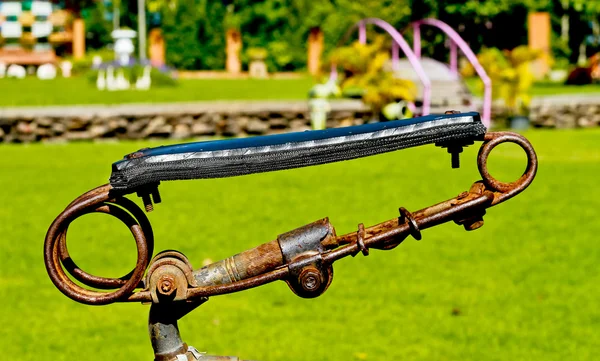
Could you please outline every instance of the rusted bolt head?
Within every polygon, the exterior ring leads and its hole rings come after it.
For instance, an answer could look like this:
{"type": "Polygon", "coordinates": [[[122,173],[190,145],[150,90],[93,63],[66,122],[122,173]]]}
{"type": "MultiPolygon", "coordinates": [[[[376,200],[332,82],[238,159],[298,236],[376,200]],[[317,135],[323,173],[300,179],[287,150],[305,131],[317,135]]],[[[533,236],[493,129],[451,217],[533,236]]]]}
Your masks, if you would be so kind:
{"type": "Polygon", "coordinates": [[[159,278],[157,285],[157,289],[158,293],[163,294],[161,295],[169,296],[173,294],[177,289],[177,286],[174,277],[170,275],[164,275],[159,278]]]}
{"type": "Polygon", "coordinates": [[[473,218],[468,220],[463,224],[466,231],[470,231],[475,230],[483,226],[484,225],[484,221],[482,217],[476,217],[478,218],[473,218]]]}
{"type": "Polygon", "coordinates": [[[322,278],[320,272],[316,268],[312,267],[308,267],[301,272],[299,279],[301,285],[304,290],[308,292],[312,292],[317,290],[321,287],[322,283],[322,278]]]}

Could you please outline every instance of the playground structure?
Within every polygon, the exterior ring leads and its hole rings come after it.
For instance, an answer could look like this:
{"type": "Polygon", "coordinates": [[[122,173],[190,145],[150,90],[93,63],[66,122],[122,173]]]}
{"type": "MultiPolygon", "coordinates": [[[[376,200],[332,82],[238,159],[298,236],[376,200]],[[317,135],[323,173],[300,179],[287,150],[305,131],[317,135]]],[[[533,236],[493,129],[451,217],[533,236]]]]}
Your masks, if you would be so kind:
{"type": "Polygon", "coordinates": [[[74,55],[82,55],[84,51],[84,27],[82,19],[75,19],[70,11],[63,9],[59,9],[49,1],[9,1],[0,3],[0,62],[9,65],[14,64],[28,66],[38,66],[44,64],[57,64],[56,48],[60,46],[67,46],[71,48],[74,55]]]}
{"type": "MultiPolygon", "coordinates": [[[[367,25],[373,25],[385,31],[392,38],[391,57],[392,68],[395,73],[399,72],[411,79],[411,74],[406,74],[403,70],[410,66],[414,72],[414,79],[420,83],[422,105],[420,111],[420,115],[427,115],[431,113],[433,94],[440,92],[456,92],[458,88],[466,89],[458,72],[458,50],[460,49],[477,73],[484,85],[484,91],[482,115],[482,119],[486,127],[490,125],[492,101],[492,87],[491,80],[479,62],[475,54],[458,33],[447,24],[437,19],[425,19],[414,22],[409,26],[413,29],[413,39],[412,48],[403,36],[401,32],[385,21],[377,18],[367,18],[360,21],[351,27],[342,39],[344,40],[358,29],[358,42],[365,44],[367,40],[367,25]],[[428,71],[434,68],[441,69],[438,62],[427,58],[423,58],[421,54],[421,30],[422,26],[431,26],[440,30],[448,37],[450,52],[449,66],[442,72],[446,84],[451,83],[457,84],[453,87],[440,86],[441,82],[432,82],[432,78],[428,71]],[[400,58],[400,49],[406,55],[406,61],[400,58]]],[[[331,70],[330,81],[337,81],[337,68],[334,64],[331,70]]],[[[446,107],[461,106],[466,104],[454,104],[445,102],[441,105],[446,107]]]]}

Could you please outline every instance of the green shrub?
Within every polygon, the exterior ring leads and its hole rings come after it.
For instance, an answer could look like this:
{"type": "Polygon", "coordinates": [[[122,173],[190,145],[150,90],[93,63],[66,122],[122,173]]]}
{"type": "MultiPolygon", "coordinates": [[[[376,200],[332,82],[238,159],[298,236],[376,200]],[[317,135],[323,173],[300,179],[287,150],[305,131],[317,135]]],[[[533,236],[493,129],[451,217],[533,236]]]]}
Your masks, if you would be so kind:
{"type": "MultiPolygon", "coordinates": [[[[531,99],[531,90],[534,81],[534,77],[530,69],[532,61],[540,57],[542,53],[538,50],[531,50],[525,45],[517,47],[511,51],[506,50],[502,51],[496,48],[489,48],[485,49],[477,56],[480,63],[492,81],[492,91],[493,97],[503,99],[511,114],[515,115],[520,114],[527,114],[531,99]]],[[[464,74],[473,73],[472,65],[468,65],[464,70],[464,74]]]]}
{"type": "Polygon", "coordinates": [[[86,52],[84,58],[76,60],[72,58],[68,58],[73,64],[72,73],[75,75],[82,75],[87,73],[92,67],[94,57],[99,56],[102,58],[103,62],[113,61],[115,57],[114,50],[107,48],[103,48],[101,49],[93,50],[86,52]]]}
{"type": "Polygon", "coordinates": [[[254,60],[260,60],[264,61],[267,57],[268,53],[267,49],[260,47],[251,47],[246,50],[246,55],[251,61],[254,60]]]}

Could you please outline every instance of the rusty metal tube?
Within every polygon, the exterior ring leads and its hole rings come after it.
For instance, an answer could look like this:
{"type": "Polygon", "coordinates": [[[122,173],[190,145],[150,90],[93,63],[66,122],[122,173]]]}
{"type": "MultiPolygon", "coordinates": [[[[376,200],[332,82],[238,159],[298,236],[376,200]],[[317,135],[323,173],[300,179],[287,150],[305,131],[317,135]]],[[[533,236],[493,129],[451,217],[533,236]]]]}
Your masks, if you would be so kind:
{"type": "Polygon", "coordinates": [[[181,338],[177,322],[180,316],[175,314],[179,309],[171,305],[153,304],[150,308],[148,326],[148,330],[155,357],[155,361],[166,361],[175,359],[177,355],[185,354],[188,348],[181,338]]]}
{"type": "Polygon", "coordinates": [[[229,284],[241,281],[245,279],[263,274],[283,265],[283,258],[277,239],[254,248],[220,261],[213,263],[198,270],[193,273],[196,280],[200,286],[212,286],[229,284]]]}

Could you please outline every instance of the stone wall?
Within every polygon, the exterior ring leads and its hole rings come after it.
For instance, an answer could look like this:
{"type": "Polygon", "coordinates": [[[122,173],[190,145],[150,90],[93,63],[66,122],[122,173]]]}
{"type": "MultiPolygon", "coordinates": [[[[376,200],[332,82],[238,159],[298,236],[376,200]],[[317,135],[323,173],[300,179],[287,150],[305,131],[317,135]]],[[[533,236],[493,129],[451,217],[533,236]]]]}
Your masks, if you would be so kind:
{"type": "MultiPolygon", "coordinates": [[[[107,139],[134,139],[161,138],[184,139],[215,136],[240,136],[269,134],[310,129],[309,110],[306,101],[288,102],[222,102],[140,105],[55,107],[25,108],[0,108],[0,142],[10,143],[47,141],[54,142],[107,139]]],[[[600,126],[600,96],[539,98],[533,102],[531,114],[532,124],[537,127],[562,128],[591,127],[600,126]]],[[[371,117],[369,111],[360,101],[333,101],[327,127],[336,127],[362,124],[371,117]]],[[[496,119],[502,119],[503,109],[495,109],[496,119]]]]}
{"type": "Polygon", "coordinates": [[[600,95],[592,101],[576,101],[565,104],[554,104],[550,101],[538,104],[532,107],[530,116],[533,126],[537,127],[552,128],[579,128],[596,127],[600,126],[600,95]]]}
{"type": "MultiPolygon", "coordinates": [[[[100,139],[136,139],[159,138],[187,139],[196,137],[217,136],[239,136],[271,134],[294,131],[302,131],[311,129],[307,114],[294,112],[282,113],[265,111],[260,113],[222,114],[217,113],[189,114],[180,116],[158,115],[151,117],[74,117],[58,118],[42,117],[13,119],[7,122],[0,123],[0,139],[4,142],[67,141],[74,141],[100,139]]],[[[336,127],[363,124],[363,116],[352,112],[332,112],[327,123],[328,127],[336,127]]]]}
{"type": "MultiPolygon", "coordinates": [[[[233,103],[210,103],[155,105],[133,105],[110,107],[37,108],[25,109],[16,108],[0,110],[0,142],[29,142],[48,141],[55,142],[106,139],[138,139],[161,138],[184,139],[213,136],[238,136],[272,134],[293,131],[310,130],[309,110],[306,102],[260,103],[237,102],[233,103]]],[[[344,101],[333,104],[327,124],[328,128],[363,124],[368,112],[360,102],[344,101]]]]}

